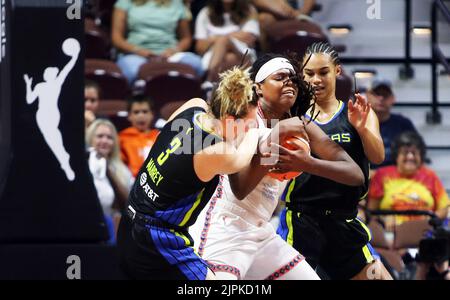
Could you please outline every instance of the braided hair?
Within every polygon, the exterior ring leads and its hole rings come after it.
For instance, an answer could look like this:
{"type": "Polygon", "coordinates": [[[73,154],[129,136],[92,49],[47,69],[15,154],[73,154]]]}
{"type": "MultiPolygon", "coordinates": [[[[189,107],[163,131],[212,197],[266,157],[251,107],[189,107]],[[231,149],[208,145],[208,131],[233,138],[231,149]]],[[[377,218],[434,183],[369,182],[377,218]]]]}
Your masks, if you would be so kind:
{"type": "MultiPolygon", "coordinates": [[[[290,116],[296,116],[300,117],[304,115],[310,108],[314,116],[316,99],[315,100],[314,90],[309,82],[304,81],[303,76],[303,69],[304,65],[299,65],[300,61],[295,53],[288,53],[284,55],[270,53],[266,53],[257,59],[253,64],[250,70],[250,76],[253,81],[255,81],[256,75],[261,67],[266,63],[274,58],[280,57],[288,59],[294,69],[296,74],[291,77],[292,82],[298,87],[298,92],[297,97],[294,104],[290,109],[290,116]]],[[[254,97],[258,98],[256,91],[254,91],[254,97]]]]}
{"type": "Polygon", "coordinates": [[[306,50],[305,54],[303,58],[305,61],[305,59],[313,54],[328,54],[330,57],[332,62],[336,67],[336,65],[340,65],[340,60],[338,54],[338,53],[333,46],[326,42],[318,42],[310,45],[306,50]]]}

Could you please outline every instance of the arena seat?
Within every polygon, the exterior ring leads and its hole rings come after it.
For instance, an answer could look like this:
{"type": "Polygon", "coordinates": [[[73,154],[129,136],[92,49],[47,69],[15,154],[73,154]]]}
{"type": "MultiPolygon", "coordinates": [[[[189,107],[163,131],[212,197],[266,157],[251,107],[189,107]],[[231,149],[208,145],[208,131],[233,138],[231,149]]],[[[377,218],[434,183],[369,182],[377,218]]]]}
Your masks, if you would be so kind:
{"type": "Polygon", "coordinates": [[[114,8],[114,4],[118,1],[116,0],[96,0],[95,8],[97,17],[100,21],[103,27],[110,28],[111,26],[112,13],[114,8]]]}
{"type": "Polygon", "coordinates": [[[127,80],[126,79],[119,68],[114,62],[106,60],[96,59],[85,59],[85,77],[98,83],[102,90],[102,98],[107,99],[125,99],[128,95],[130,91],[127,80]]]}
{"type": "Polygon", "coordinates": [[[123,115],[116,114],[114,115],[110,115],[108,118],[114,125],[115,126],[117,131],[119,132],[122,130],[127,128],[131,126],[131,124],[128,119],[127,116],[123,115]]]}
{"type": "Polygon", "coordinates": [[[412,248],[418,248],[420,241],[424,236],[427,231],[432,229],[431,225],[429,225],[428,220],[411,220],[413,221],[408,221],[396,226],[395,230],[394,247],[395,249],[412,248]]]}
{"type": "Polygon", "coordinates": [[[97,114],[99,115],[103,115],[107,116],[110,115],[114,115],[118,113],[123,111],[127,112],[127,103],[125,100],[121,99],[102,99],[99,101],[99,105],[97,110],[97,114]]]}
{"type": "Polygon", "coordinates": [[[313,33],[325,36],[320,26],[312,22],[296,20],[280,20],[282,21],[277,21],[268,28],[266,29],[266,33],[269,39],[274,40],[279,39],[285,36],[289,35],[294,34],[299,31],[304,31],[309,33],[313,33]]]}
{"type": "Polygon", "coordinates": [[[199,97],[205,97],[201,88],[200,81],[196,76],[195,70],[191,66],[180,63],[170,63],[163,61],[151,61],[141,66],[138,74],[138,78],[144,81],[145,85],[143,89],[143,93],[149,96],[154,102],[156,112],[160,114],[162,118],[166,119],[180,106],[186,101],[192,98],[199,97]]]}
{"type": "Polygon", "coordinates": [[[101,99],[99,103],[99,108],[98,106],[97,114],[99,117],[103,117],[109,119],[115,126],[118,132],[130,126],[130,123],[128,119],[127,106],[127,101],[120,99],[101,99]]]}
{"type": "Polygon", "coordinates": [[[138,78],[146,81],[156,76],[161,74],[165,74],[169,72],[175,72],[191,77],[196,77],[196,73],[194,69],[190,66],[186,64],[178,63],[171,63],[164,61],[154,61],[154,60],[146,63],[141,66],[138,73],[138,78]]]}
{"type": "Polygon", "coordinates": [[[107,33],[96,25],[94,20],[90,18],[85,18],[85,41],[86,39],[85,57],[88,58],[109,59],[110,58],[111,44],[107,33]]]}
{"type": "Polygon", "coordinates": [[[184,102],[190,99],[198,97],[203,97],[203,92],[201,88],[200,81],[194,77],[185,74],[181,74],[173,71],[166,72],[168,73],[160,74],[145,81],[146,83],[144,94],[149,96],[154,101],[154,108],[157,113],[167,104],[173,102],[184,102]]]}
{"type": "Polygon", "coordinates": [[[396,272],[401,273],[405,271],[405,265],[401,257],[401,256],[397,250],[383,249],[376,249],[376,250],[387,262],[396,272]]]}
{"type": "Polygon", "coordinates": [[[186,102],[187,101],[176,101],[174,102],[170,102],[166,103],[160,108],[159,112],[159,116],[165,120],[168,120],[169,118],[172,114],[174,112],[186,102]]]}
{"type": "Polygon", "coordinates": [[[279,39],[275,40],[269,42],[270,51],[275,53],[279,53],[283,54],[290,51],[296,53],[301,57],[303,56],[308,46],[314,43],[319,42],[327,42],[327,38],[325,36],[315,33],[311,33],[304,31],[298,31],[284,36],[279,39]]]}

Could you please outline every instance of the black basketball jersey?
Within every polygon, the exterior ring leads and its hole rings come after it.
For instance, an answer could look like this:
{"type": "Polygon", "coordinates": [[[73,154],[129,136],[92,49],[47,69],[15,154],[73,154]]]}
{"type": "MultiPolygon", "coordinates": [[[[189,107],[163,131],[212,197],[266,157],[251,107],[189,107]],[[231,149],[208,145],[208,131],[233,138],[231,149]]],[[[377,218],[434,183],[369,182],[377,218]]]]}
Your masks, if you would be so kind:
{"type": "Polygon", "coordinates": [[[219,181],[219,176],[214,177],[209,183],[202,182],[197,176],[194,169],[193,158],[195,153],[222,140],[219,136],[202,129],[199,119],[201,115],[206,113],[204,109],[199,107],[195,107],[185,110],[170,122],[166,124],[158,136],[148,156],[138,174],[129,196],[129,203],[139,212],[159,218],[167,223],[182,227],[192,225],[200,212],[209,200],[214,192],[219,181]]]}
{"type": "MultiPolygon", "coordinates": [[[[306,205],[316,207],[320,209],[329,209],[354,210],[357,204],[367,193],[368,188],[369,166],[369,161],[365,155],[362,142],[356,130],[349,122],[347,112],[347,105],[340,100],[339,107],[332,119],[327,122],[314,121],[331,139],[340,145],[359,166],[363,172],[365,179],[365,184],[357,187],[341,184],[325,178],[305,173],[290,182],[287,187],[283,197],[286,202],[287,206],[294,208],[300,205],[306,205]]],[[[306,117],[311,118],[307,114],[306,117]]]]}

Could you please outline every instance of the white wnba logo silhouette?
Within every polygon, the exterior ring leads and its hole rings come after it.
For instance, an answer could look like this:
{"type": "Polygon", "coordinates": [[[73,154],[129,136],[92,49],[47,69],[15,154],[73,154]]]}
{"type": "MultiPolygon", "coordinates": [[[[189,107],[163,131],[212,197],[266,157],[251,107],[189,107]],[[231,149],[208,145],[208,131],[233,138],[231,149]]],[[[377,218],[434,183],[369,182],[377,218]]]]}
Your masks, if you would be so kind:
{"type": "Polygon", "coordinates": [[[24,78],[26,85],[26,100],[29,105],[39,98],[38,109],[36,113],[36,118],[38,126],[45,140],[59,162],[63,171],[64,171],[68,180],[72,181],[75,179],[75,175],[69,163],[70,156],[65,149],[63,143],[62,135],[58,128],[60,121],[60,114],[58,106],[58,99],[60,95],[61,88],[68,74],[74,67],[80,52],[80,44],[75,38],[67,38],[62,45],[62,50],[66,55],[72,57],[67,64],[58,74],[59,69],[56,67],[49,67],[45,69],[43,77],[45,81],[37,84],[33,91],[31,87],[33,79],[24,73],[24,78]]]}

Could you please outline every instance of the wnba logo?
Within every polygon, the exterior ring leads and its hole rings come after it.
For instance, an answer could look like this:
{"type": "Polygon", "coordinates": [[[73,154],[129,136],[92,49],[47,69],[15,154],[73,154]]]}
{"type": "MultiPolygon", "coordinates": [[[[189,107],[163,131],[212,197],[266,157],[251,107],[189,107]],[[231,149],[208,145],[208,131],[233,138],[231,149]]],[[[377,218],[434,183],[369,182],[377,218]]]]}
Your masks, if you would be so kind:
{"type": "Polygon", "coordinates": [[[1,10],[0,8],[1,13],[0,32],[0,37],[1,41],[0,46],[0,63],[2,62],[6,54],[6,13],[5,0],[1,0],[1,10]]]}

